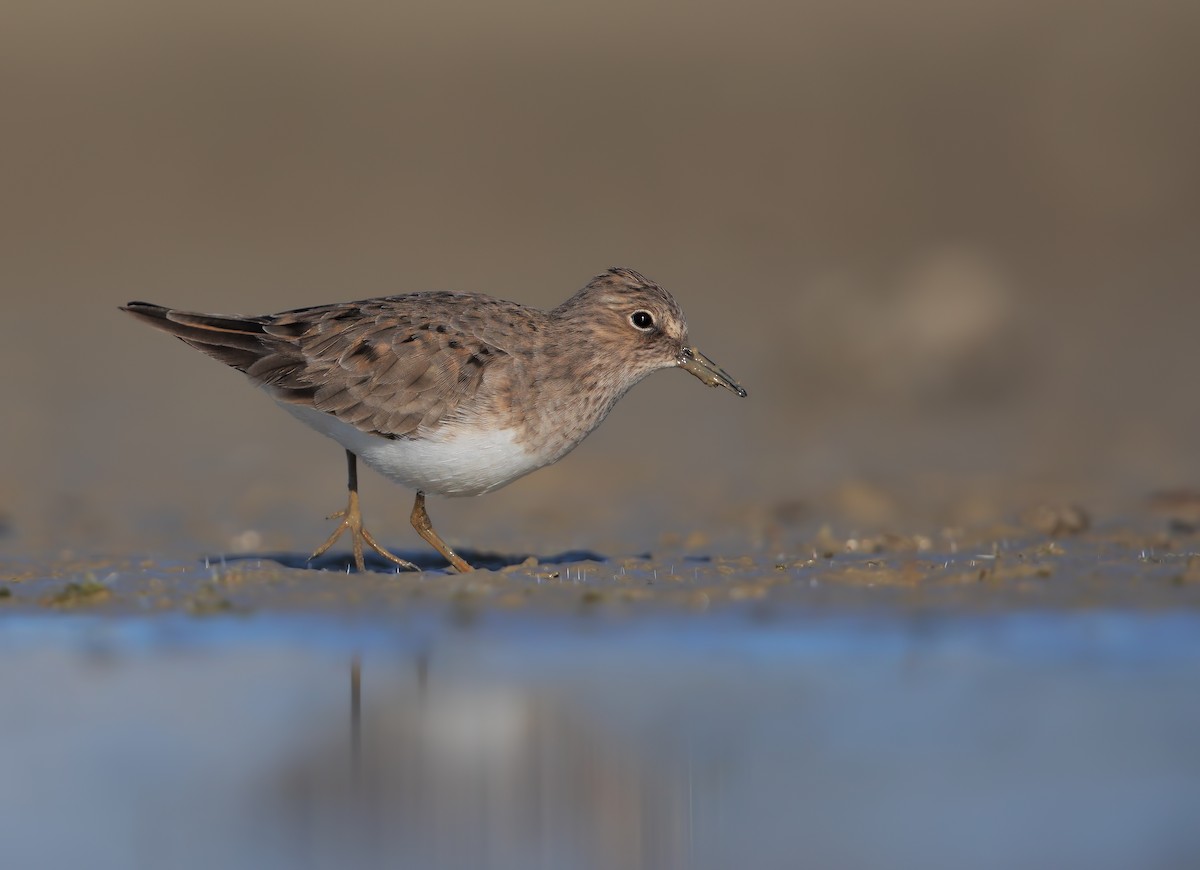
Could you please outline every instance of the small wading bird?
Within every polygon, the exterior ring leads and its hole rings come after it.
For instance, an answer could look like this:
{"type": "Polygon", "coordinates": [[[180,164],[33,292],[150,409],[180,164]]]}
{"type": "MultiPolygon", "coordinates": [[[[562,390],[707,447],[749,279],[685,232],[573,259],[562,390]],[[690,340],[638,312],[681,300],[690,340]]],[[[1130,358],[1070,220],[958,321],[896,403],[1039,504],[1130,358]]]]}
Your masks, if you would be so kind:
{"type": "Polygon", "coordinates": [[[345,509],[331,516],[342,522],[310,558],[322,555],[348,530],[358,571],[364,570],[363,545],[406,570],[417,567],[382,548],[363,525],[357,490],[357,457],[388,478],[417,490],[411,520],[414,529],[461,573],[472,568],[437,535],[425,510],[425,492],[462,497],[487,493],[563,457],[595,429],[625,392],[655,370],[679,366],[710,386],[722,386],[745,398],[747,391],[690,343],[683,313],[671,294],[633,270],[614,267],[548,312],[481,294],[426,292],[303,308],[265,316],[216,315],[187,312],[135,301],[121,309],[243,373],[295,417],[344,446],[347,455],[349,500],[345,509]]]}

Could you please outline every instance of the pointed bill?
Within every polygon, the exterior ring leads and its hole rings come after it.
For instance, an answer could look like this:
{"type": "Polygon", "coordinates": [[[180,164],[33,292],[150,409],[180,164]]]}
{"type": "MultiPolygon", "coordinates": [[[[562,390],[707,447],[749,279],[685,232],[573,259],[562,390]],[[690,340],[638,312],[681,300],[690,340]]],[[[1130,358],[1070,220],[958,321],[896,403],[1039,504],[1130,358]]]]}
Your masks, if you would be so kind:
{"type": "Polygon", "coordinates": [[[727,373],[695,347],[684,347],[678,360],[678,365],[699,379],[707,385],[713,387],[722,386],[734,392],[741,397],[747,397],[747,391],[734,381],[727,373]]]}

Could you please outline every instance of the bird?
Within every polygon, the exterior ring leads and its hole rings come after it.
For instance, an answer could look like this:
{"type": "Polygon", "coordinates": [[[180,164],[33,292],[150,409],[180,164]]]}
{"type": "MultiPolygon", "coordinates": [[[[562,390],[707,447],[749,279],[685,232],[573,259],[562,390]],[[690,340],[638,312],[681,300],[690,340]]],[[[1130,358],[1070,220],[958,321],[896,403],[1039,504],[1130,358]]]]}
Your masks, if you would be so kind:
{"type": "Polygon", "coordinates": [[[454,497],[486,494],[564,457],[598,426],[627,391],[655,370],[679,367],[711,387],[723,387],[744,398],[748,391],[691,343],[684,312],[671,294],[632,268],[614,267],[597,276],[557,307],[545,310],[477,293],[427,291],[314,306],[257,316],[196,313],[135,300],[120,309],[240,372],[294,417],[343,446],[347,463],[348,505],[328,518],[342,520],[309,560],[320,557],[348,532],[357,570],[365,571],[364,546],[401,569],[420,570],[381,546],[364,524],[358,495],[357,464],[359,459],[386,478],[415,490],[411,526],[460,573],[473,570],[436,532],[425,507],[425,493],[454,497]]]}

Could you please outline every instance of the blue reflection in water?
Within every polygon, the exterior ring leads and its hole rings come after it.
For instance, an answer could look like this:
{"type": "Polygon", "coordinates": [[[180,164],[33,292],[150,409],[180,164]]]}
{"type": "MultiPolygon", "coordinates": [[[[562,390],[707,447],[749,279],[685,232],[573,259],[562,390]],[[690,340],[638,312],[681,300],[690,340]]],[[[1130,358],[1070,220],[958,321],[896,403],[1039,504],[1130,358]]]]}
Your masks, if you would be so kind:
{"type": "Polygon", "coordinates": [[[309,617],[194,619],[10,618],[0,622],[0,862],[5,867],[714,867],[1175,867],[1200,862],[1200,829],[1193,823],[1200,792],[1200,619],[1192,615],[1108,613],[960,617],[800,618],[764,624],[730,613],[626,621],[489,614],[467,628],[421,612],[388,623],[309,617]]]}

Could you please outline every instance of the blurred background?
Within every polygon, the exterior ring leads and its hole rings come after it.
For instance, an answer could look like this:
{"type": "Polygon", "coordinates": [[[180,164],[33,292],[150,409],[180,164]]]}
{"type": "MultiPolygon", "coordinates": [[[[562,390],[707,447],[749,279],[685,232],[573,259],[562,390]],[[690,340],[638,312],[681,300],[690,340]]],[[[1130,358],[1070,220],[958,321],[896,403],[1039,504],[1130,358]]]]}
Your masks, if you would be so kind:
{"type": "MultiPolygon", "coordinates": [[[[34,3],[15,0],[3,12],[0,90],[5,125],[0,168],[0,363],[4,376],[0,500],[11,550],[223,548],[246,538],[258,546],[305,549],[324,535],[323,515],[341,506],[345,478],[340,448],[297,425],[228,370],[120,314],[115,306],[135,298],[204,311],[252,313],[421,289],[473,290],[552,307],[610,264],[636,267],[678,295],[698,344],[751,390],[744,403],[675,372],[656,375],[626,398],[603,428],[566,461],[485,499],[430,504],[446,537],[501,549],[519,535],[545,546],[651,547],[665,524],[729,530],[743,548],[763,516],[780,511],[871,527],[997,520],[1044,497],[1080,501],[1103,517],[1134,511],[1147,490],[1200,482],[1197,317],[1200,313],[1200,117],[1198,113],[1200,7],[1190,2],[887,2],[505,3],[34,3]]],[[[408,496],[370,476],[364,498],[375,529],[407,540],[408,496]]]]}

